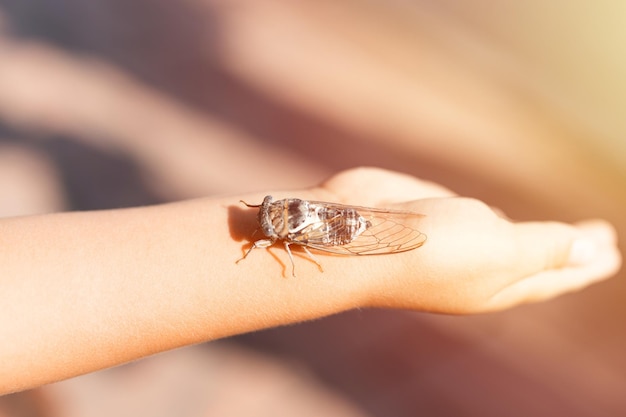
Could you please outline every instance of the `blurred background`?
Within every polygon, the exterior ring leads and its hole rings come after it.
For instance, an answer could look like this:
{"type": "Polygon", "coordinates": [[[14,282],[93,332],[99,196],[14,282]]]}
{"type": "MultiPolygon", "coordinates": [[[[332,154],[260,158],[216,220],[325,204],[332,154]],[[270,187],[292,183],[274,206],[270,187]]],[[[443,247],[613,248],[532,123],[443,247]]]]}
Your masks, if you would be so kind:
{"type": "MultiPolygon", "coordinates": [[[[460,194],[480,198],[517,219],[574,221],[592,217],[608,218],[626,237],[626,140],[626,28],[626,5],[618,2],[443,0],[313,0],[294,2],[267,0],[0,0],[0,216],[12,216],[64,210],[86,210],[143,205],[201,196],[309,186],[342,169],[366,164],[406,172],[447,186],[460,194]]],[[[593,416],[626,414],[625,293],[622,274],[615,279],[552,301],[476,317],[450,317],[395,311],[356,311],[309,323],[265,331],[161,354],[132,364],[0,398],[0,416],[389,416],[593,416]]]]}

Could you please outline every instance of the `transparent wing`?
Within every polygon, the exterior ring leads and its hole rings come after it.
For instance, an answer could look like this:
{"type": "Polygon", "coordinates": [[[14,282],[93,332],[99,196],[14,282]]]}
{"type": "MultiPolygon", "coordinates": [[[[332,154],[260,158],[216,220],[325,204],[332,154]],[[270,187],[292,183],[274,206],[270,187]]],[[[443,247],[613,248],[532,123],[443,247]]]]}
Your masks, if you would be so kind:
{"type": "Polygon", "coordinates": [[[331,219],[326,222],[326,231],[322,226],[311,225],[306,234],[307,241],[304,245],[317,250],[344,255],[367,255],[397,253],[415,249],[423,245],[428,237],[417,229],[419,220],[425,216],[414,212],[371,208],[356,206],[347,206],[338,204],[318,202],[310,202],[337,209],[354,208],[368,223],[368,228],[350,242],[342,245],[329,245],[323,243],[323,238],[329,229],[334,230],[345,227],[345,223],[341,218],[331,219]]]}

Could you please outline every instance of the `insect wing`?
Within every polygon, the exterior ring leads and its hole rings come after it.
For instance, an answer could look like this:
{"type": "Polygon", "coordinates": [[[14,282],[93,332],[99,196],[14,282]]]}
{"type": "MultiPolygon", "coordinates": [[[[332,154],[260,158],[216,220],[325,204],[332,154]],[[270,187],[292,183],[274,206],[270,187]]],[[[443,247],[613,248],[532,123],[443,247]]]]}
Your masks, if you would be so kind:
{"type": "Polygon", "coordinates": [[[308,240],[306,246],[322,251],[346,255],[367,255],[397,253],[415,249],[423,245],[428,237],[417,229],[418,220],[424,216],[414,212],[332,204],[320,202],[310,202],[314,204],[319,204],[339,211],[347,209],[353,209],[368,222],[368,227],[350,242],[342,245],[334,245],[322,244],[324,235],[328,233],[329,228],[332,234],[333,228],[345,227],[345,223],[339,219],[327,221],[326,228],[313,224],[311,226],[306,234],[308,240]]]}

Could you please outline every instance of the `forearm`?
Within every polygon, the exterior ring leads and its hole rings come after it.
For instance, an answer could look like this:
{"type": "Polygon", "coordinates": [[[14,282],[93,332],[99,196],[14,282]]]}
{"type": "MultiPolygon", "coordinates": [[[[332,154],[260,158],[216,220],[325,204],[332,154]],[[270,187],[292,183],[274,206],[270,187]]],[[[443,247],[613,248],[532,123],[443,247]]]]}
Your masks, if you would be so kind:
{"type": "MultiPolygon", "coordinates": [[[[32,386],[119,364],[160,351],[252,330],[324,316],[358,305],[361,298],[359,286],[343,274],[339,264],[321,276],[314,265],[302,265],[297,278],[282,274],[281,262],[288,262],[282,250],[275,251],[279,260],[264,251],[254,254],[239,264],[234,264],[255,227],[254,210],[240,208],[234,198],[225,200],[206,199],[146,208],[64,214],[3,220],[0,224],[0,302],[2,314],[0,318],[0,393],[32,386]]],[[[309,263],[297,257],[296,262],[309,263]]]]}

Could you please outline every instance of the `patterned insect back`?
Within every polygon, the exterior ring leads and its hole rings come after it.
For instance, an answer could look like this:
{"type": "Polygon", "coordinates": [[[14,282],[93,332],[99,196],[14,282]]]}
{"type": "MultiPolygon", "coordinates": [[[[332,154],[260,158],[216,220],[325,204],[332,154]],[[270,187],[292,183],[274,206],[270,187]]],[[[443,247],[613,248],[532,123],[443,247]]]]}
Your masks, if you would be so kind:
{"type": "Polygon", "coordinates": [[[287,216],[290,234],[296,233],[306,226],[307,221],[311,221],[315,213],[312,212],[307,201],[305,201],[298,199],[286,199],[285,203],[287,207],[287,216]]]}
{"type": "Polygon", "coordinates": [[[286,218],[288,225],[288,233],[286,239],[303,245],[310,244],[325,246],[335,246],[349,243],[367,228],[367,223],[354,208],[329,207],[301,199],[284,199],[286,218]]]}

